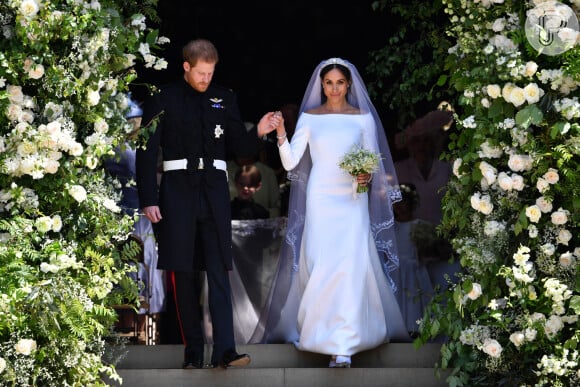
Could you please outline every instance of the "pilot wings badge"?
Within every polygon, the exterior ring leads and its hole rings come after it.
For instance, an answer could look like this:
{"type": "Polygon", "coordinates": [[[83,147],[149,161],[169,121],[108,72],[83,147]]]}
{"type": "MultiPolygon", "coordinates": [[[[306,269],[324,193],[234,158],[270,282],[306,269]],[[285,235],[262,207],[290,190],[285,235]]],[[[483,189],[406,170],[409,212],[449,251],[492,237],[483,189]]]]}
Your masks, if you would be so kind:
{"type": "Polygon", "coordinates": [[[211,107],[216,108],[224,109],[223,108],[225,107],[220,103],[224,100],[216,97],[208,99],[212,102],[212,103],[211,107]]]}

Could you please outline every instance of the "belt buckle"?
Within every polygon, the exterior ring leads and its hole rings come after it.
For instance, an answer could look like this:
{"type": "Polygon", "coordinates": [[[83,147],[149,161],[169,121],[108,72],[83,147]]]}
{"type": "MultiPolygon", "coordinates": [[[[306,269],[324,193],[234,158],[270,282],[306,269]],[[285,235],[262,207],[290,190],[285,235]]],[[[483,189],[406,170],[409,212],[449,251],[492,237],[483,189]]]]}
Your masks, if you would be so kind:
{"type": "Polygon", "coordinates": [[[204,169],[204,163],[203,158],[199,158],[198,168],[196,169],[200,170],[204,169]]]}

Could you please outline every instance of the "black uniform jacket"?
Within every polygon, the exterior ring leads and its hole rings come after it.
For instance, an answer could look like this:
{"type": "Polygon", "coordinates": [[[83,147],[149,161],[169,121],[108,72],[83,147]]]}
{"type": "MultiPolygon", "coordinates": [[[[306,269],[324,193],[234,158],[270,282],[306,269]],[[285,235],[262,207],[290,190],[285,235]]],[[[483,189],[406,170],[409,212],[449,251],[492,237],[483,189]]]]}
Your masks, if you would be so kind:
{"type": "Polygon", "coordinates": [[[198,93],[183,80],[164,86],[145,102],[142,123],[146,127],[158,117],[156,129],[149,137],[146,148],[137,150],[136,163],[137,186],[141,208],[156,205],[160,207],[162,219],[156,226],[159,254],[158,269],[188,271],[204,269],[203,260],[199,258],[200,249],[196,237],[196,211],[201,195],[205,194],[209,201],[213,215],[218,226],[217,235],[221,249],[221,257],[206,257],[206,259],[221,259],[228,270],[232,269],[230,198],[226,172],[213,167],[213,159],[224,160],[228,153],[247,157],[256,153],[262,143],[254,131],[247,131],[242,121],[234,92],[222,87],[211,85],[205,93],[198,93]],[[164,171],[158,188],[157,176],[159,151],[164,160],[188,159],[187,170],[164,171]],[[198,169],[200,157],[204,159],[204,169],[198,169]]]}

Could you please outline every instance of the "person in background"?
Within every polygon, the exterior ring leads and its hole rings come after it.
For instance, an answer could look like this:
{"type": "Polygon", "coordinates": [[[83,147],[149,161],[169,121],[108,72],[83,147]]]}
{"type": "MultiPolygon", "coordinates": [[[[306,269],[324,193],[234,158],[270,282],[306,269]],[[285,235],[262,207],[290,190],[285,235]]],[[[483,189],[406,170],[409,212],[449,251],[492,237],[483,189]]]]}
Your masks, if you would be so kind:
{"type": "Polygon", "coordinates": [[[231,216],[232,220],[240,220],[263,219],[269,218],[270,215],[268,210],[254,200],[256,193],[260,191],[262,187],[260,170],[254,164],[250,164],[241,166],[236,172],[234,178],[237,194],[231,202],[231,216]]]}
{"type": "MultiPolygon", "coordinates": [[[[143,256],[143,262],[140,263],[136,277],[144,283],[139,294],[147,308],[140,308],[136,317],[139,335],[146,335],[144,329],[145,325],[146,313],[156,314],[164,311],[165,305],[164,271],[156,269],[158,257],[156,242],[151,222],[144,216],[137,214],[138,218],[134,224],[132,235],[142,242],[143,256]]],[[[104,159],[104,165],[107,172],[119,181],[122,193],[120,206],[126,215],[135,217],[140,207],[136,183],[135,161],[136,151],[127,141],[115,148],[115,154],[104,159]]],[[[126,117],[133,126],[134,130],[129,134],[129,138],[135,139],[139,130],[143,111],[136,101],[130,99],[130,109],[126,117]]],[[[133,316],[124,313],[123,317],[135,320],[133,316]]],[[[124,326],[128,325],[125,321],[124,326]]]]}
{"type": "Polygon", "coordinates": [[[257,156],[253,155],[249,157],[235,157],[227,161],[228,176],[232,177],[228,180],[229,184],[230,199],[233,199],[237,194],[237,188],[233,177],[239,168],[249,165],[253,165],[259,170],[261,177],[261,188],[255,192],[254,201],[267,209],[269,213],[269,217],[274,218],[280,216],[280,191],[275,172],[270,166],[258,160],[257,156]]]}
{"type": "Polygon", "coordinates": [[[283,120],[276,128],[276,132],[282,164],[292,178],[287,233],[280,260],[277,286],[274,291],[266,323],[265,340],[274,340],[272,333],[278,334],[278,326],[288,327],[279,334],[287,341],[295,342],[299,350],[330,355],[329,367],[350,367],[352,355],[378,346],[388,341],[409,339],[389,276],[397,265],[392,200],[400,199],[400,192],[394,190],[396,178],[384,130],[360,76],[353,64],[341,58],[330,58],[316,66],[304,96],[295,132],[290,143],[283,120]],[[339,167],[339,162],[356,144],[382,156],[376,173],[362,173],[354,177],[339,167]],[[357,194],[356,184],[369,187],[369,192],[357,194]]]}
{"type": "MultiPolygon", "coordinates": [[[[436,226],[440,224],[443,218],[442,201],[446,191],[446,186],[452,175],[452,165],[446,161],[439,159],[445,140],[445,132],[453,122],[453,110],[448,106],[437,108],[416,120],[395,137],[395,143],[401,148],[406,149],[408,157],[395,163],[398,180],[414,184],[421,201],[415,211],[415,217],[431,223],[436,226]]],[[[447,257],[438,256],[427,263],[427,267],[434,287],[444,288],[448,286],[448,277],[454,282],[454,273],[460,271],[459,262],[449,262],[451,255],[447,257]]]]}
{"type": "Polygon", "coordinates": [[[266,130],[279,124],[280,119],[271,112],[265,114],[257,125],[257,131],[247,131],[241,118],[235,93],[229,89],[213,84],[212,80],[219,57],[216,47],[207,39],[195,39],[183,46],[183,78],[162,87],[145,102],[142,123],[151,129],[145,148],[137,151],[137,182],[140,204],[145,215],[157,228],[159,255],[158,268],[171,271],[178,318],[184,346],[183,369],[204,368],[204,347],[205,341],[201,309],[202,270],[206,271],[209,293],[209,306],[212,323],[213,348],[209,367],[245,366],[251,362],[250,355],[236,352],[233,324],[231,290],[228,273],[232,268],[231,216],[225,157],[227,151],[240,156],[247,156],[257,153],[266,130]],[[158,154],[161,150],[163,171],[159,188],[157,184],[158,154]]]}
{"type": "Polygon", "coordinates": [[[395,216],[395,228],[399,260],[398,279],[399,288],[397,294],[398,300],[402,310],[408,332],[414,337],[418,332],[417,320],[421,319],[425,308],[432,297],[433,289],[426,266],[420,261],[416,243],[416,233],[422,230],[428,232],[431,239],[436,237],[435,230],[432,224],[416,218],[414,212],[420,201],[417,191],[412,183],[400,183],[399,187],[402,194],[402,200],[392,204],[395,216]]]}

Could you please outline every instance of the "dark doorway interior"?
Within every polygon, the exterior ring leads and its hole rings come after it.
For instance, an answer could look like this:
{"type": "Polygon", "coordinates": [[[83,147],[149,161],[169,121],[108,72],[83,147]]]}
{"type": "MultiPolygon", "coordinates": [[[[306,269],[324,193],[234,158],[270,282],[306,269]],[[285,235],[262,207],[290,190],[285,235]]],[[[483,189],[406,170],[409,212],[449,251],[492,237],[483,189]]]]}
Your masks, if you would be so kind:
{"type": "Polygon", "coordinates": [[[163,55],[169,63],[168,70],[161,72],[144,72],[142,77],[156,85],[176,78],[182,74],[180,49],[190,39],[202,37],[213,41],[220,53],[220,60],[214,78],[214,82],[233,89],[238,94],[240,107],[244,120],[255,122],[266,111],[276,109],[284,103],[299,103],[312,71],[321,60],[337,56],[347,59],[357,66],[366,82],[370,82],[364,71],[369,62],[369,52],[385,45],[391,27],[385,18],[386,14],[371,10],[372,0],[357,1],[335,0],[268,0],[224,2],[208,1],[159,0],[158,13],[162,21],[159,27],[161,34],[170,38],[172,43],[164,46],[163,55]]]}

